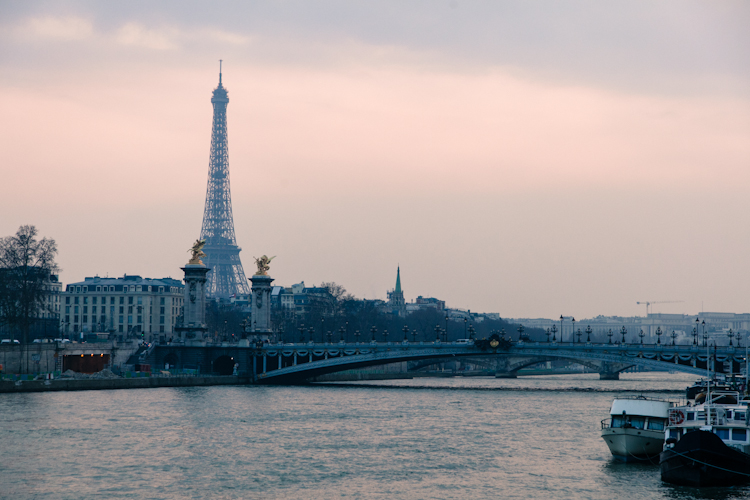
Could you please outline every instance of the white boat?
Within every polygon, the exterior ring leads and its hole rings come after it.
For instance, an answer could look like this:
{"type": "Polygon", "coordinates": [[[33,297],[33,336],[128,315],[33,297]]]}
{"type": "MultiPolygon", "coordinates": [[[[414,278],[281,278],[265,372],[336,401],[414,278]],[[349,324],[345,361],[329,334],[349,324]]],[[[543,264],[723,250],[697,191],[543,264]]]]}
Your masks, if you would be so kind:
{"type": "Polygon", "coordinates": [[[610,418],[601,421],[601,435],[616,460],[627,462],[640,461],[649,461],[657,458],[662,450],[664,441],[664,435],[670,408],[675,404],[665,400],[649,398],[642,396],[615,398],[612,404],[610,412],[610,418]]]}
{"type": "Polygon", "coordinates": [[[663,481],[679,485],[694,486],[727,486],[750,482],[750,409],[746,400],[742,400],[737,391],[714,390],[709,387],[709,394],[699,394],[694,404],[677,406],[669,410],[669,421],[665,433],[666,441],[660,459],[661,477],[663,481]]]}

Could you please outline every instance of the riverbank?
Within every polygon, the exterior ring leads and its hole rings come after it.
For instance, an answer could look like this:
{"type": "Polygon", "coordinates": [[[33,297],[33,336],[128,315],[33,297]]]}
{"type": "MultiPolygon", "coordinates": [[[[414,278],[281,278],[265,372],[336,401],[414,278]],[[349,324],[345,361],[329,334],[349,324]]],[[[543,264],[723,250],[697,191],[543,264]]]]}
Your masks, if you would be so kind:
{"type": "Polygon", "coordinates": [[[246,377],[234,376],[181,376],[159,377],[124,378],[90,379],[16,380],[0,380],[0,393],[59,391],[128,389],[136,389],[166,387],[213,386],[218,385],[235,385],[248,384],[250,380],[246,377]]]}

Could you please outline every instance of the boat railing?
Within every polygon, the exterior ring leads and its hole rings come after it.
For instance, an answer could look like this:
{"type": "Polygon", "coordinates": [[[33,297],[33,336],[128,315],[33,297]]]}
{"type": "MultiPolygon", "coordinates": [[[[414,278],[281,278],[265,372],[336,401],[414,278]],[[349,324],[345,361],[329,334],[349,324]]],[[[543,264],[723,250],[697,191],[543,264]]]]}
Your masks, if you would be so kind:
{"type": "Polygon", "coordinates": [[[611,427],[611,418],[606,418],[601,421],[601,428],[603,429],[607,429],[611,427]]]}

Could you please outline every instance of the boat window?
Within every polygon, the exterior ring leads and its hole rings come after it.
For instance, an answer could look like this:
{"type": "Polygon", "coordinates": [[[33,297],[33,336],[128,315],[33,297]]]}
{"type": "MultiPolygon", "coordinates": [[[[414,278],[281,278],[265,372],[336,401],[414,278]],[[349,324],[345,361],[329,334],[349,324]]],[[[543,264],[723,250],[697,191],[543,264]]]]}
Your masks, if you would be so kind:
{"type": "Polygon", "coordinates": [[[691,421],[695,420],[695,413],[693,412],[688,412],[687,415],[686,419],[687,421],[691,421]]]}
{"type": "Polygon", "coordinates": [[[720,438],[723,440],[728,440],[729,438],[729,429],[714,429],[715,434],[720,438]]]}
{"type": "Polygon", "coordinates": [[[732,440],[737,441],[743,441],[743,442],[747,440],[747,430],[745,429],[732,429],[732,440]]]}
{"type": "Polygon", "coordinates": [[[620,428],[624,427],[625,421],[625,417],[621,416],[612,416],[611,427],[614,428],[620,428]]]}
{"type": "Polygon", "coordinates": [[[739,412],[735,411],[734,414],[734,420],[743,421],[745,420],[746,416],[745,417],[745,412],[739,412]]]}
{"type": "Polygon", "coordinates": [[[630,425],[632,428],[639,429],[644,429],[645,427],[645,418],[643,417],[631,417],[630,420],[630,425]]]}
{"type": "Polygon", "coordinates": [[[663,431],[664,429],[664,421],[660,419],[658,419],[650,418],[648,424],[648,429],[651,430],[663,431]]]}
{"type": "Polygon", "coordinates": [[[699,411],[697,415],[697,420],[705,420],[705,411],[699,411]]]}
{"type": "Polygon", "coordinates": [[[680,429],[670,429],[669,432],[669,436],[670,438],[674,438],[679,440],[680,436],[680,429]]]}
{"type": "Polygon", "coordinates": [[[732,419],[732,410],[730,409],[731,410],[727,410],[727,417],[728,419],[732,419]]]}

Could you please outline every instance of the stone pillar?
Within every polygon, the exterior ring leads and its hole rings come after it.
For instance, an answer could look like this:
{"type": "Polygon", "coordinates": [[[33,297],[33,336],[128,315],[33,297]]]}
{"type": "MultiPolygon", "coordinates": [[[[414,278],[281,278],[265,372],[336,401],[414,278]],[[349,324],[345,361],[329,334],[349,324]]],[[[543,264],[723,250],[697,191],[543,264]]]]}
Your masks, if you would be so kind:
{"type": "Polygon", "coordinates": [[[182,268],[185,275],[184,280],[185,284],[184,293],[183,323],[175,328],[179,340],[184,341],[202,341],[207,328],[205,320],[206,306],[206,288],[207,280],[206,275],[210,269],[203,264],[189,264],[182,268]]]}
{"type": "Polygon", "coordinates": [[[255,335],[262,335],[267,336],[272,332],[271,323],[271,284],[274,280],[269,276],[255,274],[250,279],[252,284],[251,297],[251,320],[252,324],[251,332],[255,335]]]}

